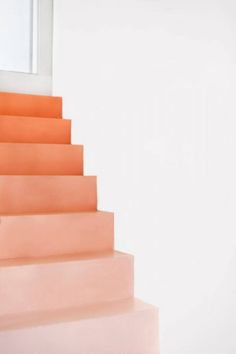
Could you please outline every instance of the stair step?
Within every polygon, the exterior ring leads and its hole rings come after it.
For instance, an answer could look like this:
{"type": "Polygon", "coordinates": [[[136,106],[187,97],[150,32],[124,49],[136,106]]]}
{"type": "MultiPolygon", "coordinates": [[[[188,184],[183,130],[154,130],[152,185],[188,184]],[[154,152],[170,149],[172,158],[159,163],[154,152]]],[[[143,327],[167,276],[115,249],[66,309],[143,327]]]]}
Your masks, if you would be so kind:
{"type": "Polygon", "coordinates": [[[0,114],[3,115],[31,116],[39,117],[58,118],[62,117],[62,97],[43,96],[26,94],[22,94],[5,92],[0,92],[0,114]]]}
{"type": "Polygon", "coordinates": [[[44,118],[30,117],[10,116],[6,116],[0,115],[0,142],[26,143],[67,144],[71,144],[71,120],[59,119],[44,118]]]}
{"type": "Polygon", "coordinates": [[[0,260],[0,324],[5,316],[13,314],[21,314],[30,312],[51,311],[59,309],[65,309],[69,307],[76,307],[85,306],[91,304],[120,300],[133,296],[133,257],[124,253],[115,252],[97,253],[93,255],[85,256],[75,256],[55,258],[46,258],[34,260],[0,260]]]}
{"type": "Polygon", "coordinates": [[[79,145],[49,144],[33,144],[11,143],[0,143],[0,175],[83,175],[83,146],[79,145]]]}
{"type": "Polygon", "coordinates": [[[68,213],[50,214],[1,216],[0,231],[0,259],[34,258],[74,254],[80,254],[94,252],[110,251],[113,249],[114,227],[114,213],[98,211],[96,212],[68,213]]]}
{"type": "Polygon", "coordinates": [[[136,299],[126,299],[126,300],[111,302],[79,309],[72,308],[65,311],[59,311],[52,313],[43,313],[35,315],[21,316],[14,316],[1,322],[0,327],[0,348],[4,348],[4,354],[17,354],[21,353],[28,354],[79,354],[159,354],[158,319],[158,310],[154,307],[146,304],[136,299]]]}
{"type": "Polygon", "coordinates": [[[0,215],[13,214],[29,214],[61,212],[97,211],[97,201],[96,178],[95,176],[0,176],[0,215]]]}

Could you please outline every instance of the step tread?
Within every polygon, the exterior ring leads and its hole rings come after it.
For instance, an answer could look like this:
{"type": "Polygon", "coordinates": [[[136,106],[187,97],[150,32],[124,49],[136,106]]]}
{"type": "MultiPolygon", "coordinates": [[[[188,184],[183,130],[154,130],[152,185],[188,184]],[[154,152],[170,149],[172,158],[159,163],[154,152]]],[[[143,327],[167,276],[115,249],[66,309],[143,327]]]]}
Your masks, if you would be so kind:
{"type": "Polygon", "coordinates": [[[109,302],[81,307],[64,309],[53,311],[41,312],[24,314],[20,315],[9,315],[2,319],[0,323],[0,331],[42,326],[59,324],[65,322],[71,322],[106,317],[121,316],[128,313],[132,313],[136,312],[149,310],[153,311],[158,311],[158,309],[151,305],[147,304],[140,300],[135,298],[129,298],[122,300],[109,302]]]}
{"type": "Polygon", "coordinates": [[[20,259],[16,259],[0,260],[0,268],[11,267],[23,267],[45,265],[51,264],[55,264],[71,262],[97,262],[98,260],[113,259],[128,257],[134,257],[130,254],[118,251],[110,251],[108,252],[99,252],[91,253],[80,255],[74,254],[76,255],[72,255],[56,256],[46,257],[35,259],[23,259],[25,258],[20,259]]]}
{"type": "Polygon", "coordinates": [[[29,150],[33,149],[48,148],[50,149],[57,148],[59,149],[65,147],[65,149],[75,149],[78,147],[83,147],[83,145],[81,144],[68,144],[54,143],[50,144],[46,143],[24,143],[6,142],[0,142],[0,148],[2,147],[17,148],[17,147],[20,149],[29,149],[29,150]]]}
{"type": "Polygon", "coordinates": [[[32,217],[48,216],[53,216],[78,215],[85,214],[89,215],[96,214],[114,214],[113,212],[100,210],[93,210],[91,211],[73,211],[63,212],[65,211],[49,212],[32,213],[10,214],[0,214],[0,218],[23,217],[32,217]]]}
{"type": "Polygon", "coordinates": [[[35,116],[25,116],[13,114],[14,115],[4,114],[0,114],[0,120],[3,119],[16,119],[20,121],[26,120],[30,121],[31,120],[44,121],[49,120],[51,122],[56,123],[54,124],[64,121],[70,121],[72,120],[67,118],[59,119],[52,119],[51,117],[41,116],[43,117],[35,116]]]}

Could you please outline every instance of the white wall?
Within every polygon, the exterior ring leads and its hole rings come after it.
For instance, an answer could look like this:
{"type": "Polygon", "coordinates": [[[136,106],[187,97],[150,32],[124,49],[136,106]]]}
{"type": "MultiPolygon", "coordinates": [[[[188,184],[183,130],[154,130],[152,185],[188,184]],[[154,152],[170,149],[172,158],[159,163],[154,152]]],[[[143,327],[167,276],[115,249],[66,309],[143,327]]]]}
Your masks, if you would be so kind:
{"type": "Polygon", "coordinates": [[[64,97],[64,115],[74,119],[73,142],[85,144],[86,173],[99,175],[99,208],[116,211],[116,245],[118,249],[134,253],[136,257],[136,295],[160,307],[161,319],[161,354],[236,354],[236,282],[236,230],[235,223],[236,201],[236,171],[235,167],[236,141],[235,136],[236,120],[236,3],[232,0],[164,0],[99,0],[56,0],[55,5],[53,92],[64,97]]]}

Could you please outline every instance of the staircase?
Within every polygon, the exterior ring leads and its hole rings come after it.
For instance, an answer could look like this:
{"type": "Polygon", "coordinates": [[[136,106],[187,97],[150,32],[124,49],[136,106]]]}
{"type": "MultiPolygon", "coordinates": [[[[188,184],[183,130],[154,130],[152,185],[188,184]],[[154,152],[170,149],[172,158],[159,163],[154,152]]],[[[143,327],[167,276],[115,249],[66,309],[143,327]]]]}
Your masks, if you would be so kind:
{"type": "Polygon", "coordinates": [[[97,210],[96,177],[83,175],[83,146],[71,144],[71,121],[62,119],[62,98],[8,93],[0,93],[0,354],[158,354],[158,313],[155,308],[138,300],[133,297],[133,257],[128,254],[114,251],[114,222],[112,213],[97,210]]]}

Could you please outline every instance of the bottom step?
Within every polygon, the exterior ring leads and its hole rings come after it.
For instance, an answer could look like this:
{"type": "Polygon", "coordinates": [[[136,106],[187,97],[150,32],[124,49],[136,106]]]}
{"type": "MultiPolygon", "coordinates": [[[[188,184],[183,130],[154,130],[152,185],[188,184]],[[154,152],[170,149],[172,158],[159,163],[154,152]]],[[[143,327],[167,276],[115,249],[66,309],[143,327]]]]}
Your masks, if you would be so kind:
{"type": "Polygon", "coordinates": [[[121,301],[108,303],[97,306],[91,306],[81,309],[74,309],[59,311],[52,313],[31,314],[16,317],[10,316],[0,323],[0,349],[2,353],[7,354],[102,354],[159,354],[158,321],[158,314],[157,309],[138,300],[134,299],[127,299],[121,301]]]}

